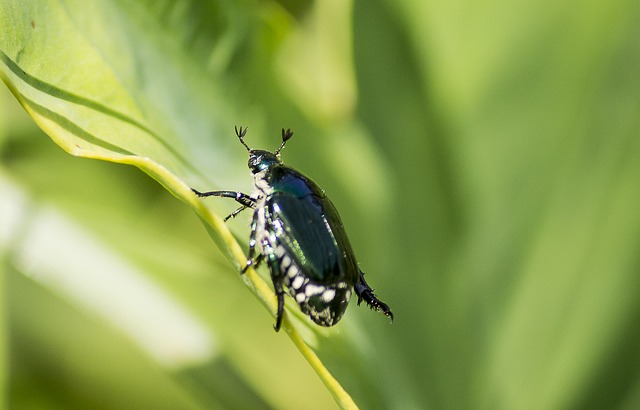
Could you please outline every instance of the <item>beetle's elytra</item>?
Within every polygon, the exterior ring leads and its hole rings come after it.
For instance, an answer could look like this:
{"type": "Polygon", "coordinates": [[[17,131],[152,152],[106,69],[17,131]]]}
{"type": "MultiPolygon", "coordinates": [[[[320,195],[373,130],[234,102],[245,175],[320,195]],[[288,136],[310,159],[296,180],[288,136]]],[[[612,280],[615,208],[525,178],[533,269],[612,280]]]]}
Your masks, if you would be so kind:
{"type": "Polygon", "coordinates": [[[249,154],[248,166],[253,174],[256,191],[252,196],[240,192],[228,191],[193,192],[200,197],[216,196],[232,198],[241,205],[225,221],[248,208],[254,209],[249,244],[249,254],[243,273],[252,265],[258,266],[264,259],[267,263],[277,298],[277,313],[275,331],[280,330],[284,311],[284,296],[286,287],[305,314],[320,326],[333,326],[342,318],[354,290],[358,298],[358,305],[364,300],[371,309],[379,311],[393,320],[393,315],[389,307],[378,299],[364,279],[364,274],[359,268],[348,238],[336,208],[322,190],[310,179],[298,171],[282,163],[280,153],[286,143],[293,135],[292,131],[282,129],[282,143],[275,152],[250,149],[244,140],[248,128],[236,127],[236,135],[249,154]]]}

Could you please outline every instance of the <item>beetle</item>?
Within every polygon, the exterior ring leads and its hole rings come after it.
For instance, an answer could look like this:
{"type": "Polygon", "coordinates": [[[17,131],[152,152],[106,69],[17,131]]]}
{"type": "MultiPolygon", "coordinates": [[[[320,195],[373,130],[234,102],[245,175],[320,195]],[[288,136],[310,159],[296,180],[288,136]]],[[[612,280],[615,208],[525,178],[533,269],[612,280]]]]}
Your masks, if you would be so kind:
{"type": "Polygon", "coordinates": [[[217,191],[201,192],[192,188],[196,195],[203,198],[211,196],[231,198],[242,205],[226,217],[225,222],[249,207],[254,210],[251,226],[248,257],[242,274],[251,266],[258,267],[264,259],[267,263],[277,299],[276,332],[280,329],[283,320],[285,287],[303,312],[317,324],[326,327],[335,325],[343,316],[354,290],[358,298],[358,306],[363,300],[371,309],[381,312],[393,321],[393,315],[389,307],[376,297],[359,267],[339,214],[332,202],[315,182],[293,168],[283,164],[280,153],[293,134],[290,129],[282,130],[282,143],[275,152],[251,149],[244,140],[248,128],[235,127],[236,136],[249,153],[248,166],[254,177],[255,193],[250,195],[234,191],[217,191]]]}

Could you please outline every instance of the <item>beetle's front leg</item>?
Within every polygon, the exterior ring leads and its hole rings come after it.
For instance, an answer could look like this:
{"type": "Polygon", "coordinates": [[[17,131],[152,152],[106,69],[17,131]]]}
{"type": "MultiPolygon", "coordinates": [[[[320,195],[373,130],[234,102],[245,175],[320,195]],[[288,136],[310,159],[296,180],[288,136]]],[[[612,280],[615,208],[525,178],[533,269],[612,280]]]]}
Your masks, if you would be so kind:
{"type": "Polygon", "coordinates": [[[248,208],[247,206],[243,205],[242,206],[233,211],[231,214],[226,217],[225,217],[223,221],[226,222],[230,219],[234,218],[241,212],[248,208]]]}
{"type": "MultiPolygon", "coordinates": [[[[214,196],[230,198],[243,205],[243,209],[248,208],[255,208],[257,203],[256,199],[246,194],[240,192],[232,191],[217,191],[201,192],[193,188],[191,188],[194,193],[199,197],[205,197],[214,196]]],[[[233,213],[237,214],[239,211],[233,213]]]]}

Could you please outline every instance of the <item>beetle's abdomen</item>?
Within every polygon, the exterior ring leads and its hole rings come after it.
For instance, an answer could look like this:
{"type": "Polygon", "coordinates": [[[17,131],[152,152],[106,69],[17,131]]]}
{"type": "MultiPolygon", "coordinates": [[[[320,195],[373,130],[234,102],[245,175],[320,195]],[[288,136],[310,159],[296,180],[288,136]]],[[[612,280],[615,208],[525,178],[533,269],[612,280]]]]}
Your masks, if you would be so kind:
{"type": "Polygon", "coordinates": [[[332,326],[340,320],[346,309],[359,276],[359,272],[353,252],[336,209],[320,188],[310,180],[291,168],[280,165],[270,169],[268,184],[273,190],[264,199],[264,225],[265,239],[269,244],[271,258],[275,257],[275,263],[270,264],[278,271],[271,273],[276,277],[282,278],[282,282],[299,305],[303,313],[307,314],[315,323],[324,326],[332,326]]]}
{"type": "Polygon", "coordinates": [[[332,203],[315,184],[291,168],[280,166],[273,170],[270,183],[273,183],[273,192],[266,198],[265,205],[266,230],[274,233],[288,255],[297,262],[298,266],[310,280],[326,286],[343,281],[352,286],[357,281],[358,271],[355,257],[339,216],[332,203]]]}
{"type": "Polygon", "coordinates": [[[341,319],[349,303],[352,293],[351,286],[345,282],[341,281],[329,284],[322,284],[313,281],[301,271],[298,265],[292,258],[285,254],[283,246],[276,245],[276,254],[278,258],[281,272],[284,277],[284,284],[288,289],[289,293],[296,301],[300,307],[303,313],[307,314],[316,324],[324,326],[333,326],[341,319]]]}

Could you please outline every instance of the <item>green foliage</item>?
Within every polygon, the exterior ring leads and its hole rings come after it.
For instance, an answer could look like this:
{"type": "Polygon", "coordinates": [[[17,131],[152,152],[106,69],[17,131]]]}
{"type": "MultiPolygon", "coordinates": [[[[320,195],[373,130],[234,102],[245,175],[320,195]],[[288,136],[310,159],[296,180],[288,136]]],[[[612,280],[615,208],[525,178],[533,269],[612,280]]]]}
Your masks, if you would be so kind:
{"type": "Polygon", "coordinates": [[[354,2],[96,1],[1,1],[0,6],[0,74],[15,98],[5,92],[0,99],[0,268],[3,297],[1,397],[9,408],[319,408],[340,407],[457,409],[630,408],[640,407],[639,279],[640,217],[640,56],[638,51],[640,6],[631,0],[608,2],[423,2],[415,0],[354,2]],[[233,136],[233,125],[249,126],[248,145],[271,150],[278,145],[280,127],[291,128],[296,135],[283,152],[284,160],[313,177],[336,202],[368,281],[392,308],[397,319],[391,327],[383,317],[353,303],[340,325],[326,330],[313,325],[288,300],[284,333],[272,332],[274,299],[265,270],[239,275],[248,234],[247,216],[223,224],[222,220],[236,205],[224,199],[197,200],[188,188],[251,190],[245,151],[233,136]],[[76,159],[49,143],[42,131],[69,154],[106,161],[76,159]]]}

